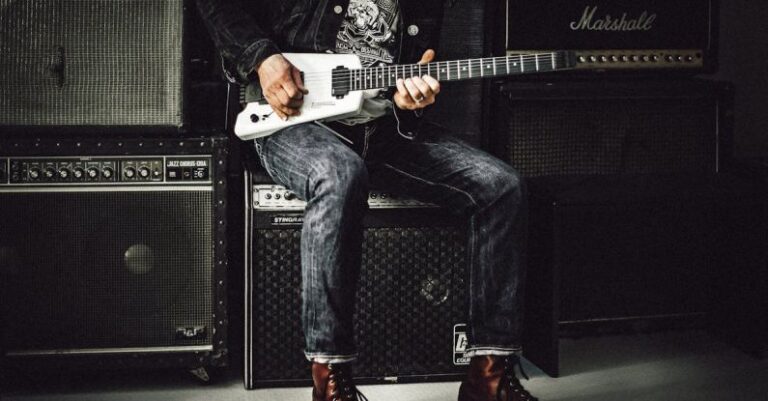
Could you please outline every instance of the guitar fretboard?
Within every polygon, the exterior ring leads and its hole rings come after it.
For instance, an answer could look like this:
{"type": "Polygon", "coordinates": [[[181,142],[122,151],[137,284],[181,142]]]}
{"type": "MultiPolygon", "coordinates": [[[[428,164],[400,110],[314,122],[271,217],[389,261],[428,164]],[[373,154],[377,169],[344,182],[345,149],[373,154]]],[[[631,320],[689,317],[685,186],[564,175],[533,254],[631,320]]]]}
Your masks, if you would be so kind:
{"type": "MultiPolygon", "coordinates": [[[[567,52],[553,52],[549,53],[523,54],[488,58],[446,61],[423,64],[416,64],[383,66],[348,70],[348,84],[351,91],[394,87],[398,79],[404,79],[416,76],[430,75],[440,81],[453,81],[552,71],[573,68],[574,62],[567,52]]],[[[340,80],[347,77],[335,77],[334,81],[340,80]]]]}

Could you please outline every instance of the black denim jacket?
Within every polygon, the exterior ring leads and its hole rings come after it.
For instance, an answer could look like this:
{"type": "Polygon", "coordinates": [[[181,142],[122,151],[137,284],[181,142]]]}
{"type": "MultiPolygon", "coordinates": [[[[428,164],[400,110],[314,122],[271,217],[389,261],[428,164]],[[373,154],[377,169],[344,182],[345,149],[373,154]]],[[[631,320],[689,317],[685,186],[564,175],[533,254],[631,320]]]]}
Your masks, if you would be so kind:
{"type": "MultiPolygon", "coordinates": [[[[223,59],[225,67],[229,74],[240,82],[245,83],[256,79],[254,69],[265,59],[274,54],[284,52],[324,52],[335,49],[336,37],[350,0],[196,0],[199,11],[223,59]]],[[[436,49],[443,12],[443,0],[399,0],[402,24],[400,31],[403,37],[399,63],[413,63],[418,61],[425,50],[429,48],[436,49]]],[[[399,134],[410,139],[417,137],[421,119],[421,113],[408,112],[394,107],[399,134]]]]}

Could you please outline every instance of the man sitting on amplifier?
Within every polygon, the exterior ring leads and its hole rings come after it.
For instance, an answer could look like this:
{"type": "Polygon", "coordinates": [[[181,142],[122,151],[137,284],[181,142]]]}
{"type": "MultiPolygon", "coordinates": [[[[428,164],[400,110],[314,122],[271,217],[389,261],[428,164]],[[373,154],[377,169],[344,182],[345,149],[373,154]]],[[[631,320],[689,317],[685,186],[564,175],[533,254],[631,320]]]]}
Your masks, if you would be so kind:
{"type": "MultiPolygon", "coordinates": [[[[441,88],[437,80],[427,74],[397,81],[395,93],[385,92],[365,99],[360,115],[326,124],[308,123],[293,125],[255,140],[256,151],[269,176],[307,201],[301,239],[303,324],[306,357],[312,362],[313,401],[357,399],[361,396],[351,380],[350,364],[356,357],[352,323],[355,290],[360,269],[363,237],[362,217],[366,209],[369,180],[469,217],[468,252],[470,267],[470,303],[467,357],[472,357],[468,374],[459,391],[459,400],[535,400],[517,380],[514,370],[519,363],[521,312],[520,292],[521,256],[526,201],[521,180],[510,166],[422,121],[422,111],[433,103],[441,88]]],[[[307,91],[302,74],[281,52],[352,53],[359,56],[364,67],[419,59],[425,64],[432,60],[443,12],[443,0],[402,1],[386,0],[251,1],[197,0],[198,7],[232,77],[244,83],[255,82],[274,111],[284,120],[297,116],[307,91]]]]}

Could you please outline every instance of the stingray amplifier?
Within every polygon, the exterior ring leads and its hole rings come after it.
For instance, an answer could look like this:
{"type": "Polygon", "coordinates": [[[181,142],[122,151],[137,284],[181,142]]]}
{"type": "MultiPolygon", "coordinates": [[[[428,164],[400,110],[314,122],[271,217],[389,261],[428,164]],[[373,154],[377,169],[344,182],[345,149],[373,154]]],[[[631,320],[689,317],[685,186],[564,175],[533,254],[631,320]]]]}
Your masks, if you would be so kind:
{"type": "Polygon", "coordinates": [[[597,71],[626,71],[637,70],[705,72],[715,72],[717,65],[717,54],[718,0],[683,0],[674,2],[659,0],[577,0],[571,1],[541,0],[508,0],[501,5],[505,9],[499,14],[506,16],[499,29],[507,54],[525,53],[557,49],[574,51],[577,59],[576,70],[597,71]]]}
{"type": "MultiPolygon", "coordinates": [[[[461,339],[466,335],[468,288],[468,266],[466,254],[466,221],[436,206],[386,192],[370,191],[368,200],[369,210],[365,213],[361,267],[355,306],[355,338],[360,351],[360,360],[355,369],[357,381],[368,383],[459,380],[464,373],[468,362],[464,357],[461,339]]],[[[245,286],[245,362],[244,377],[247,388],[281,385],[295,386],[311,383],[310,366],[303,355],[304,339],[300,325],[301,303],[301,237],[306,203],[284,187],[271,183],[261,184],[260,173],[248,171],[246,187],[245,286]]]]}

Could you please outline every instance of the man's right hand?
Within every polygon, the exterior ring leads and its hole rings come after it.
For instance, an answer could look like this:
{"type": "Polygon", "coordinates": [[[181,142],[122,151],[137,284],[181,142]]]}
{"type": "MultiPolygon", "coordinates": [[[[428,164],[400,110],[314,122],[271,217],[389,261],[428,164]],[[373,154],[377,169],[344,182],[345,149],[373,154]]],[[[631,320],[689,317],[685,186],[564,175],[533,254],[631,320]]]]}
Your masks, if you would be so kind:
{"type": "Polygon", "coordinates": [[[274,111],[281,119],[286,120],[288,116],[299,115],[299,109],[303,103],[303,96],[309,92],[304,86],[301,77],[300,71],[280,54],[276,54],[269,57],[262,62],[258,68],[257,72],[262,90],[264,96],[274,111]]]}

